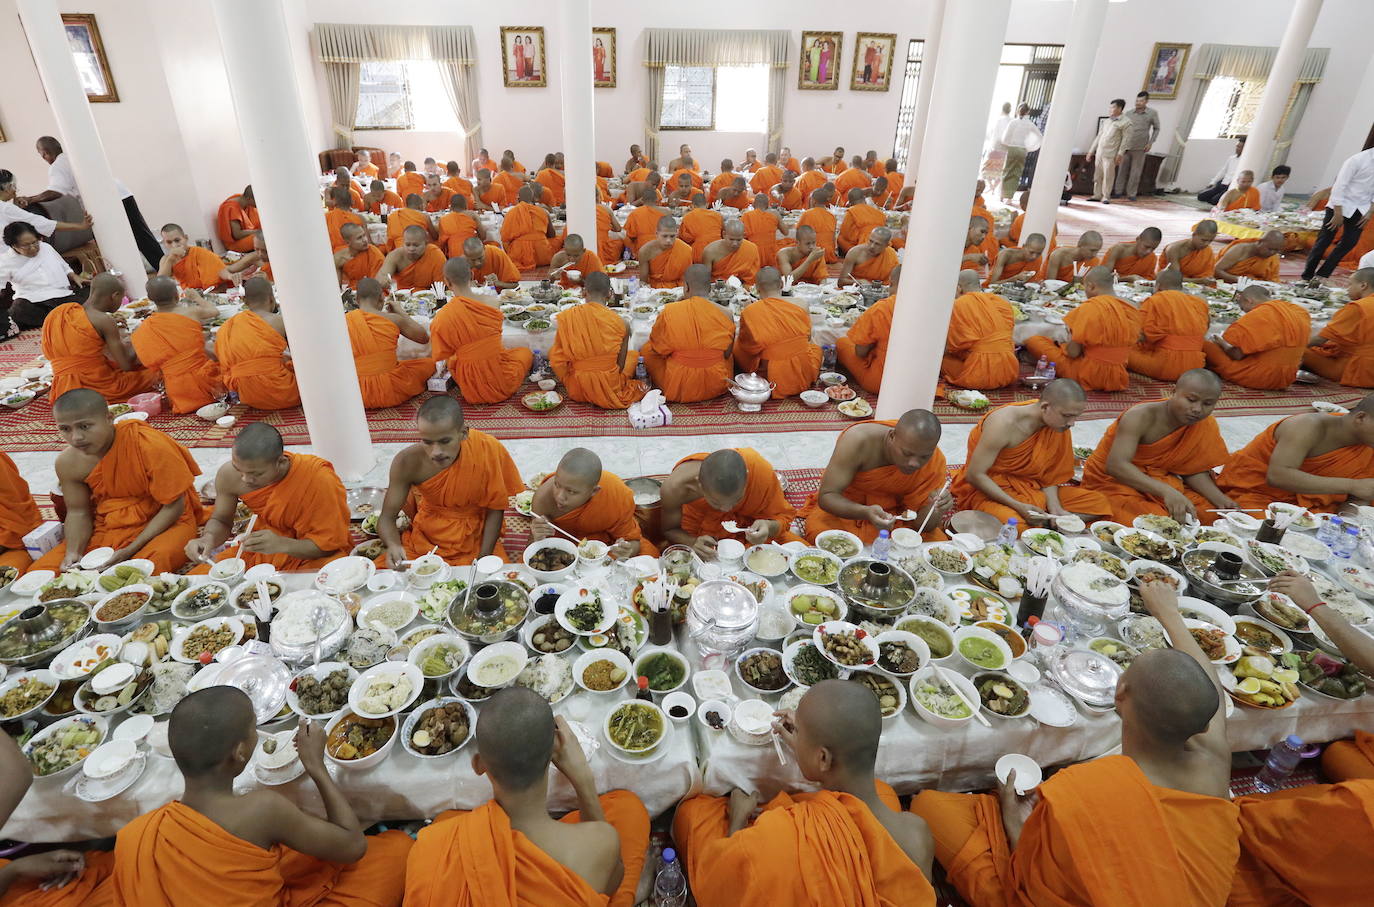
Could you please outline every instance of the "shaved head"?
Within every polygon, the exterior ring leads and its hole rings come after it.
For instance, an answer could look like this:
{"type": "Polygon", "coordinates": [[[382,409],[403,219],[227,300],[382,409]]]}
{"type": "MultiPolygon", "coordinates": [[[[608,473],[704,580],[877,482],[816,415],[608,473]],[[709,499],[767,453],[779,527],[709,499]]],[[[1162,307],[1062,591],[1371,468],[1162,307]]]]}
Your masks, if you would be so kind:
{"type": "Polygon", "coordinates": [[[149,300],[160,306],[175,304],[178,300],[178,287],[175,280],[170,277],[156,277],[148,278],[146,285],[146,293],[149,300]]]}
{"type": "Polygon", "coordinates": [[[1182,290],[1183,276],[1180,270],[1172,266],[1170,266],[1156,273],[1155,286],[1155,291],[1182,290]]]}
{"type": "Polygon", "coordinates": [[[966,269],[959,272],[957,285],[958,290],[961,294],[965,293],[976,292],[981,288],[981,279],[977,270],[966,269]]]}
{"type": "Polygon", "coordinates": [[[1138,234],[1137,240],[1158,243],[1162,238],[1162,233],[1157,227],[1147,227],[1138,234]]]}
{"type": "Polygon", "coordinates": [[[1177,380],[1175,386],[1176,392],[1187,389],[1205,393],[1210,396],[1220,395],[1223,389],[1222,379],[1215,373],[1205,368],[1195,368],[1182,373],[1177,380]]]}
{"type": "Polygon", "coordinates": [[[499,786],[520,792],[544,781],[552,755],[555,738],[555,725],[553,713],[547,701],[533,690],[520,686],[514,686],[499,691],[483,705],[476,726],[476,742],[482,767],[499,786]]]}
{"type": "Polygon", "coordinates": [[[561,474],[594,484],[599,481],[602,471],[602,463],[598,455],[586,448],[572,448],[561,458],[556,470],[561,474]]]}
{"type": "Polygon", "coordinates": [[[861,204],[866,196],[863,188],[854,188],[849,190],[847,198],[850,205],[854,205],[861,204]]]}
{"type": "Polygon", "coordinates": [[[698,480],[709,501],[721,501],[737,503],[744,493],[748,478],[748,472],[744,459],[740,453],[733,449],[722,449],[709,454],[701,463],[698,474],[698,480]]]}
{"type": "Polygon", "coordinates": [[[1218,226],[1215,220],[1209,219],[1202,219],[1194,228],[1193,234],[1200,238],[1204,236],[1215,237],[1218,231],[1218,226]]]}
{"type": "Polygon", "coordinates": [[[723,234],[728,237],[734,239],[741,239],[745,236],[744,224],[738,219],[732,218],[725,223],[723,230],[723,234]]]}
{"type": "Polygon", "coordinates": [[[1354,301],[1374,293],[1374,266],[1357,269],[1350,277],[1347,292],[1350,299],[1354,301]]]}
{"type": "Polygon", "coordinates": [[[240,431],[233,444],[233,453],[236,458],[252,462],[262,462],[275,461],[281,458],[284,452],[283,440],[277,429],[264,422],[255,422],[247,426],[240,431]]]}
{"type": "Polygon", "coordinates": [[[360,300],[380,300],[382,295],[382,286],[376,279],[369,277],[365,277],[358,280],[355,289],[355,295],[360,300]]]}
{"type": "Polygon", "coordinates": [[[755,284],[760,297],[777,295],[781,289],[781,275],[777,268],[770,266],[761,267],[756,275],[755,284]]]}
{"type": "Polygon", "coordinates": [[[1113,290],[1115,283],[1115,277],[1112,269],[1102,265],[1091,267],[1084,275],[1082,281],[1085,288],[1091,287],[1097,290],[1106,291],[1113,290]]]}
{"type": "Polygon", "coordinates": [[[265,276],[255,276],[244,282],[243,287],[245,300],[257,302],[271,299],[272,293],[272,284],[265,276]]]}
{"type": "Polygon", "coordinates": [[[459,429],[463,427],[464,421],[462,404],[456,398],[446,395],[441,395],[431,398],[421,405],[417,413],[417,420],[436,426],[454,427],[459,429]]]}
{"type": "Polygon", "coordinates": [[[252,751],[251,746],[244,746],[254,740],[255,714],[251,700],[242,690],[227,686],[210,686],[187,695],[174,707],[168,726],[168,743],[179,770],[187,777],[203,776],[221,768],[230,770],[235,756],[245,761],[252,751]]]}
{"type": "Polygon", "coordinates": [[[1369,416],[1374,416],[1374,392],[1362,399],[1360,403],[1352,408],[1352,413],[1363,413],[1369,416]]]}
{"type": "Polygon", "coordinates": [[[75,388],[64,393],[52,404],[53,416],[61,418],[104,414],[108,417],[108,405],[101,394],[88,388],[75,388]]]}
{"type": "Polygon", "coordinates": [[[900,434],[912,439],[917,439],[925,441],[938,441],[942,434],[942,427],[937,417],[930,410],[920,409],[913,409],[904,413],[899,419],[895,429],[900,434]]]}
{"type": "Polygon", "coordinates": [[[688,296],[701,296],[709,292],[711,280],[711,269],[706,265],[698,263],[689,266],[684,273],[684,283],[688,296]]]}
{"type": "Polygon", "coordinates": [[[1040,396],[1041,402],[1057,406],[1085,402],[1087,398],[1086,393],[1080,384],[1069,378],[1057,378],[1048,383],[1043,389],[1040,396]]]}
{"type": "Polygon", "coordinates": [[[882,726],[881,708],[877,697],[863,685],[854,680],[824,680],[811,687],[802,698],[796,710],[797,756],[803,773],[808,780],[817,781],[837,773],[870,774],[874,769],[882,726]]]}
{"type": "Polygon", "coordinates": [[[584,291],[589,297],[594,296],[600,299],[607,298],[611,292],[610,276],[604,271],[593,271],[583,276],[583,285],[584,291]]]}
{"type": "MultiPolygon", "coordinates": [[[[447,282],[458,284],[465,284],[471,281],[471,266],[466,258],[454,257],[447,260],[444,266],[444,277],[447,282]]],[[[469,253],[468,247],[465,242],[464,252],[469,253]]],[[[477,251],[480,251],[480,241],[479,241],[477,251]]]]}
{"type": "Polygon", "coordinates": [[[106,272],[102,272],[94,277],[89,285],[88,298],[102,298],[117,293],[123,293],[123,284],[119,276],[106,272]]]}
{"type": "Polygon", "coordinates": [[[1090,247],[1094,246],[1100,248],[1103,241],[1101,234],[1096,231],[1089,230],[1081,234],[1077,243],[1079,247],[1090,247]]]}
{"type": "Polygon", "coordinates": [[[1166,745],[1181,746],[1190,738],[1205,730],[1220,706],[1220,695],[1213,681],[1199,663],[1183,652],[1168,648],[1149,650],[1136,657],[1118,682],[1118,703],[1130,703],[1122,719],[1154,740],[1166,745]],[[1165,689],[1169,695],[1159,695],[1165,689]]]}

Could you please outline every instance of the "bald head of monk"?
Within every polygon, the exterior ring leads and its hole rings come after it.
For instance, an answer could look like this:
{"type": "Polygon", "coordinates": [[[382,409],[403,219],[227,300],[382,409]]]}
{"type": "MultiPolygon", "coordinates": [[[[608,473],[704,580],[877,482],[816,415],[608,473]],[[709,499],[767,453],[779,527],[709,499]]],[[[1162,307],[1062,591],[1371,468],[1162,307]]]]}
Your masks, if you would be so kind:
{"type": "Polygon", "coordinates": [[[92,278],[89,288],[86,304],[99,311],[110,313],[116,311],[121,304],[125,294],[125,288],[122,276],[108,272],[103,272],[92,278]]]}
{"type": "Polygon", "coordinates": [[[458,162],[450,160],[451,161],[446,162],[445,169],[449,177],[457,177],[461,176],[461,168],[458,162]]]}
{"type": "Polygon", "coordinates": [[[856,187],[848,191],[847,198],[848,203],[851,207],[862,204],[867,198],[867,191],[863,188],[856,187]]]}
{"type": "Polygon", "coordinates": [[[425,229],[417,225],[412,225],[405,228],[402,235],[402,246],[403,256],[412,261],[416,261],[423,256],[429,244],[429,236],[425,229]]]}
{"type": "Polygon", "coordinates": [[[278,482],[285,477],[290,468],[290,460],[285,454],[283,440],[277,429],[264,422],[257,422],[247,425],[236,437],[231,453],[231,462],[247,490],[256,490],[278,482]]]}
{"type": "Polygon", "coordinates": [[[672,216],[665,216],[660,218],[656,226],[656,239],[666,246],[671,246],[673,242],[677,239],[679,230],[677,221],[672,216]]]}
{"type": "Polygon", "coordinates": [[[348,189],[344,188],[335,187],[330,190],[329,195],[335,209],[346,211],[351,209],[351,194],[348,189]]]}
{"type": "Polygon", "coordinates": [[[570,263],[576,264],[578,260],[585,251],[585,243],[581,235],[576,233],[570,233],[565,239],[563,249],[570,257],[570,263]]]}
{"type": "Polygon", "coordinates": [[[245,304],[251,308],[270,311],[276,307],[271,283],[265,276],[257,275],[243,282],[244,300],[245,304]]]}
{"type": "Polygon", "coordinates": [[[380,310],[383,290],[382,285],[375,278],[365,277],[358,280],[355,289],[355,297],[360,305],[369,304],[380,310]]]}
{"type": "Polygon", "coordinates": [[[254,708],[248,696],[236,687],[224,686],[211,686],[186,695],[173,709],[168,725],[167,740],[178,768],[188,782],[205,779],[231,780],[239,775],[252,757],[258,738],[254,708]]]}
{"type": "Polygon", "coordinates": [[[1068,431],[1083,414],[1087,404],[1086,392],[1076,381],[1066,378],[1058,378],[1048,383],[1042,390],[1039,400],[1039,409],[1042,422],[1048,428],[1061,433],[1068,431]]]}
{"type": "Polygon", "coordinates": [[[969,220],[967,230],[965,246],[967,247],[980,245],[986,239],[988,231],[988,222],[984,217],[978,216],[972,216],[969,220]]]}
{"type": "Polygon", "coordinates": [[[163,244],[171,254],[182,253],[188,250],[191,245],[189,238],[181,226],[175,223],[167,223],[160,230],[163,244]]]}
{"type": "Polygon", "coordinates": [[[499,803],[504,794],[515,794],[546,783],[547,770],[553,755],[556,737],[555,719],[548,702],[535,691],[518,685],[500,691],[485,703],[477,721],[476,734],[477,751],[472,760],[474,772],[489,776],[499,803]]]}
{"type": "Polygon", "coordinates": [[[868,193],[869,197],[876,197],[884,195],[889,185],[888,180],[881,176],[874,179],[868,193]]]}
{"type": "Polygon", "coordinates": [[[603,271],[592,271],[591,273],[584,275],[582,280],[585,299],[590,302],[601,303],[607,303],[611,297],[611,285],[609,275],[603,271]]]}
{"type": "Polygon", "coordinates": [[[252,208],[256,207],[252,184],[245,187],[238,200],[241,206],[247,208],[252,208]]]}
{"type": "Polygon", "coordinates": [[[425,191],[430,192],[437,193],[443,188],[442,183],[442,175],[438,173],[427,173],[425,176],[425,191]]]}
{"type": "Polygon", "coordinates": [[[1255,257],[1267,257],[1279,254],[1284,248],[1286,241],[1283,233],[1276,230],[1269,230],[1255,244],[1253,251],[1255,257]]]}
{"type": "Polygon", "coordinates": [[[145,290],[148,299],[152,302],[161,310],[169,310],[175,308],[179,301],[178,287],[174,279],[167,277],[156,277],[148,278],[145,290]]]}
{"type": "Polygon", "coordinates": [[[1076,244],[1077,256],[1078,260],[1085,261],[1095,256],[1100,252],[1103,245],[1103,239],[1100,232],[1089,230],[1081,234],[1076,244]]]}
{"type": "Polygon", "coordinates": [[[1172,393],[1165,403],[1171,417],[1178,424],[1191,425],[1205,420],[1212,412],[1220,398],[1223,388],[1222,380],[1213,372],[1205,368],[1195,368],[1182,373],[1177,380],[1172,393]]]}
{"type": "Polygon", "coordinates": [[[1162,239],[1162,232],[1156,227],[1147,227],[1139,233],[1135,241],[1135,255],[1142,256],[1152,253],[1158,246],[1162,239]]]}
{"type": "Polygon", "coordinates": [[[1374,295],[1374,267],[1364,267],[1355,271],[1349,279],[1347,287],[1347,295],[1350,300],[1355,301],[1374,295]]]}
{"type": "Polygon", "coordinates": [[[877,697],[861,684],[837,679],[823,681],[811,687],[802,698],[795,712],[793,747],[803,777],[830,790],[844,790],[856,780],[871,777],[874,769],[882,727],[881,709],[877,697]]]}
{"type": "Polygon", "coordinates": [[[1258,306],[1275,298],[1273,292],[1264,286],[1257,284],[1253,284],[1236,292],[1234,299],[1243,312],[1247,313],[1258,306]]]}
{"type": "Polygon", "coordinates": [[[450,199],[449,206],[450,210],[454,212],[465,212],[468,208],[467,197],[460,193],[455,192],[450,199]]]}
{"type": "Polygon", "coordinates": [[[691,174],[684,172],[678,174],[676,189],[678,191],[690,191],[692,188],[691,174]]]}
{"type": "Polygon", "coordinates": [[[491,187],[492,171],[488,168],[482,167],[477,170],[476,177],[476,183],[478,188],[484,193],[491,187]]]}
{"type": "Polygon", "coordinates": [[[335,169],[335,185],[346,189],[352,185],[352,175],[350,169],[344,165],[335,169]]]}
{"type": "Polygon", "coordinates": [[[760,192],[754,196],[752,203],[752,207],[757,210],[762,211],[768,210],[770,206],[770,201],[766,193],[760,192]]]}
{"type": "Polygon", "coordinates": [[[1111,268],[1101,265],[1090,268],[1083,276],[1082,283],[1085,291],[1089,297],[1101,295],[1113,295],[1115,290],[1115,275],[1111,268]]]}
{"type": "Polygon", "coordinates": [[[1366,396],[1361,402],[1352,408],[1350,414],[1340,417],[1351,426],[1356,442],[1374,448],[1374,392],[1366,396]]]}
{"type": "Polygon", "coordinates": [[[474,258],[480,265],[484,248],[481,241],[471,236],[463,245],[463,257],[457,257],[449,258],[445,263],[443,273],[446,285],[449,290],[462,293],[470,291],[474,258]],[[469,244],[476,242],[476,249],[470,248],[469,244]]]}
{"type": "Polygon", "coordinates": [[[698,481],[707,504],[715,510],[729,512],[739,505],[744,495],[748,480],[747,468],[743,457],[734,449],[722,449],[713,452],[701,461],[698,473],[698,481]]]}
{"type": "Polygon", "coordinates": [[[690,201],[693,207],[704,209],[708,207],[707,197],[703,192],[698,191],[690,196],[690,201]]]}
{"type": "Polygon", "coordinates": [[[1182,291],[1183,277],[1182,273],[1178,268],[1171,266],[1157,272],[1155,279],[1155,292],[1168,291],[1182,291]]]}
{"type": "Polygon", "coordinates": [[[959,295],[974,292],[981,290],[981,278],[976,270],[968,269],[964,269],[959,272],[957,280],[957,291],[959,295]]]}
{"type": "Polygon", "coordinates": [[[1218,230],[1216,220],[1204,219],[1196,224],[1189,239],[1189,247],[1195,250],[1199,250],[1208,246],[1215,240],[1218,230]]]}
{"type": "Polygon", "coordinates": [[[814,228],[808,225],[798,225],[795,231],[795,251],[798,256],[793,259],[799,263],[816,248],[816,233],[814,228]]]}
{"type": "Polygon", "coordinates": [[[703,264],[698,263],[688,266],[684,273],[684,285],[687,297],[694,296],[707,297],[710,291],[711,279],[711,269],[703,264]]]}
{"type": "Polygon", "coordinates": [[[745,236],[744,224],[738,218],[731,218],[724,223],[722,239],[730,253],[737,251],[741,246],[745,236]]]}
{"type": "Polygon", "coordinates": [[[602,462],[597,454],[584,448],[572,448],[563,456],[550,480],[556,512],[561,515],[584,505],[601,489],[599,483],[602,473],[602,462]]]}
{"type": "Polygon", "coordinates": [[[61,395],[52,405],[53,420],[60,435],[65,443],[80,453],[101,456],[107,451],[113,439],[115,429],[105,398],[99,393],[87,388],[76,388],[61,395]]]}
{"type": "Polygon", "coordinates": [[[802,159],[801,164],[804,173],[816,169],[817,165],[814,157],[808,156],[802,159]]]}
{"type": "Polygon", "coordinates": [[[517,196],[519,201],[525,203],[532,203],[534,200],[534,196],[533,189],[527,185],[521,187],[518,191],[517,196]]]}
{"type": "Polygon", "coordinates": [[[759,298],[775,297],[780,296],[782,289],[782,278],[778,269],[770,266],[761,267],[756,275],[755,284],[756,292],[759,298]]]}
{"type": "Polygon", "coordinates": [[[859,169],[864,169],[865,165],[865,158],[862,156],[857,154],[850,157],[850,166],[859,169]]]}
{"type": "Polygon", "coordinates": [[[892,238],[892,231],[886,227],[878,227],[871,231],[866,242],[866,249],[870,257],[875,257],[881,254],[883,250],[890,246],[892,238]]]}
{"type": "Polygon", "coordinates": [[[416,423],[420,446],[432,463],[442,468],[447,467],[457,459],[461,446],[467,435],[462,406],[456,398],[446,395],[440,395],[427,400],[418,410],[416,423]]]}
{"type": "Polygon", "coordinates": [[[1117,711],[1122,720],[1123,749],[1129,754],[1132,750],[1165,751],[1181,749],[1189,739],[1205,730],[1221,705],[1220,696],[1215,684],[1198,662],[1182,651],[1165,648],[1149,650],[1136,657],[1118,681],[1115,698],[1117,711]]]}
{"type": "Polygon", "coordinates": [[[269,261],[269,255],[263,234],[259,232],[253,235],[253,251],[257,253],[260,264],[269,261]]]}
{"type": "Polygon", "coordinates": [[[909,475],[915,473],[928,463],[937,449],[942,432],[941,424],[933,413],[924,409],[912,409],[902,415],[895,426],[889,430],[885,439],[885,448],[889,463],[903,473],[909,475]]]}
{"type": "Polygon", "coordinates": [[[1254,182],[1254,172],[1251,170],[1242,170],[1237,174],[1235,183],[1230,188],[1243,192],[1251,187],[1254,182]]]}
{"type": "Polygon", "coordinates": [[[403,202],[407,208],[418,211],[424,211],[425,203],[423,196],[417,193],[408,193],[403,202]]]}
{"type": "Polygon", "coordinates": [[[1033,233],[1026,237],[1022,247],[1023,250],[1029,253],[1034,257],[1039,257],[1045,250],[1047,243],[1044,235],[1039,233],[1033,233]]]}

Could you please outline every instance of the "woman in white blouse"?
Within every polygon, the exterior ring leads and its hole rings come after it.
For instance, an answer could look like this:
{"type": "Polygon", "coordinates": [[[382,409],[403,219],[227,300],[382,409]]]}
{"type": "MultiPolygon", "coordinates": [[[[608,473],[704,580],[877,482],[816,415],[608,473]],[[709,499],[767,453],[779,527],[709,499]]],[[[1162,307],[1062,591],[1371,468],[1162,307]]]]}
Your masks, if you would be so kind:
{"type": "Polygon", "coordinates": [[[21,329],[40,328],[47,314],[58,306],[68,302],[81,302],[85,294],[82,281],[56,250],[42,240],[35,227],[24,221],[15,221],[4,226],[3,240],[7,250],[0,253],[0,290],[7,284],[13,288],[14,300],[9,312],[11,320],[21,329]]]}

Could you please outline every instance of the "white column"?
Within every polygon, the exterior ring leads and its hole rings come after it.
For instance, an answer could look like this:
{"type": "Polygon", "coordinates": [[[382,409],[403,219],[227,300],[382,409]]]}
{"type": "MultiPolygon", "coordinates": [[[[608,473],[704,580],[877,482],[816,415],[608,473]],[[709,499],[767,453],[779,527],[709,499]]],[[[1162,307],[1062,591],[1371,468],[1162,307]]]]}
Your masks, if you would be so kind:
{"type": "Polygon", "coordinates": [[[58,138],[71,165],[80,190],[83,204],[93,221],[93,230],[104,259],[123,274],[127,293],[132,298],[143,297],[147,271],[135,240],[85,94],[58,10],[52,0],[17,0],[18,11],[59,131],[58,138]]]}
{"type": "Polygon", "coordinates": [[[1064,177],[1072,153],[1074,137],[1081,115],[1096,54],[1105,22],[1108,0],[1075,0],[1069,31],[1053,93],[1050,114],[1029,195],[1027,215],[1021,233],[1022,242],[1032,233],[1040,233],[1049,241],[1055,223],[1064,177]]]}
{"type": "Polygon", "coordinates": [[[950,214],[969,210],[979,170],[982,145],[1010,10],[1010,0],[960,0],[947,6],[940,39],[942,61],[932,88],[929,121],[940,127],[932,130],[921,146],[920,169],[929,176],[920,183],[910,221],[904,265],[897,294],[888,355],[877,410],[878,419],[895,419],[911,408],[929,408],[933,401],[964,243],[967,219],[950,214]]]}
{"type": "Polygon", "coordinates": [[[331,461],[342,479],[355,482],[373,467],[374,459],[320,203],[315,153],[307,137],[301,102],[297,92],[284,16],[278,0],[212,0],[248,167],[268,247],[314,453],[331,461]]]}
{"type": "Polygon", "coordinates": [[[944,19],[947,0],[932,0],[923,42],[923,47],[906,169],[907,185],[914,185],[917,176],[927,120],[929,115],[931,94],[935,78],[937,61],[939,55],[940,37],[944,19]]]}
{"type": "Polygon", "coordinates": [[[1311,35],[1322,5],[1322,0],[1295,0],[1287,26],[1267,79],[1260,105],[1255,118],[1251,123],[1246,144],[1236,171],[1253,170],[1256,185],[1267,179],[1278,129],[1304,58],[1311,35]]]}
{"type": "Polygon", "coordinates": [[[595,133],[594,86],[590,0],[561,0],[558,4],[561,44],[559,50],[561,82],[563,149],[565,163],[567,232],[580,234],[589,248],[594,249],[596,244],[595,133]]]}

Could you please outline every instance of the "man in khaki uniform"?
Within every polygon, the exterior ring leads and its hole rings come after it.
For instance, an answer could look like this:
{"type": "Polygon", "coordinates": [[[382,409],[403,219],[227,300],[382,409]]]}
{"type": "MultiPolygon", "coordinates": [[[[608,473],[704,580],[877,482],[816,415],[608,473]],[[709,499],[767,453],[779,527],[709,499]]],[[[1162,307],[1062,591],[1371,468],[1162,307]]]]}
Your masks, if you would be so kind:
{"type": "Polygon", "coordinates": [[[1087,162],[1092,163],[1096,155],[1093,195],[1092,199],[1109,205],[1116,174],[1116,169],[1122,160],[1122,146],[1130,124],[1122,115],[1125,105],[1124,99],[1117,98],[1110,102],[1110,117],[1103,121],[1086,155],[1087,162]]]}

